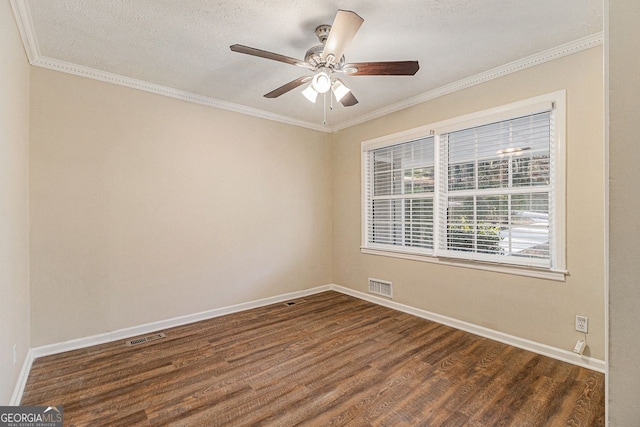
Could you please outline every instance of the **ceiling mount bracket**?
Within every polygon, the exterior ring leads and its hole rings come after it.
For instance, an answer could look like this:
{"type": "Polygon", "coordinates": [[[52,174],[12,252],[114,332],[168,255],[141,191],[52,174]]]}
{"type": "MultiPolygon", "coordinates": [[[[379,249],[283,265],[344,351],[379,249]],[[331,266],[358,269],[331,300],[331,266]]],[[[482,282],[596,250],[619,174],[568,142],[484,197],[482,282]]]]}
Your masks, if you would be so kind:
{"type": "Polygon", "coordinates": [[[326,41],[329,35],[331,29],[331,25],[323,24],[324,25],[320,25],[315,29],[315,33],[321,43],[324,44],[326,41]]]}

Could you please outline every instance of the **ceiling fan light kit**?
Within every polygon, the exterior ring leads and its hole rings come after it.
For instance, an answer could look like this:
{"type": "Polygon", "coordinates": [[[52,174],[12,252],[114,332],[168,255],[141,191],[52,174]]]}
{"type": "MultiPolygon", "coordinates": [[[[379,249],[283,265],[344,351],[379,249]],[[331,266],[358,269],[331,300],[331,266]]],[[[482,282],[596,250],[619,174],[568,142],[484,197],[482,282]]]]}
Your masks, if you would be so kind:
{"type": "Polygon", "coordinates": [[[310,84],[307,88],[302,91],[302,95],[310,101],[310,102],[315,103],[318,95],[318,92],[314,89],[312,85],[310,84]]]}
{"type": "Polygon", "coordinates": [[[319,93],[325,93],[331,88],[332,84],[329,74],[326,69],[322,69],[316,73],[313,78],[311,84],[315,90],[319,93]]]}
{"type": "Polygon", "coordinates": [[[310,84],[301,92],[310,102],[315,103],[318,95],[331,91],[336,100],[346,107],[356,105],[358,101],[350,90],[341,80],[331,77],[335,73],[341,73],[348,76],[379,75],[406,76],[415,75],[419,68],[418,61],[365,62],[361,63],[347,63],[343,54],[347,46],[351,41],[364,21],[359,15],[352,11],[338,10],[332,25],[320,24],[314,31],[321,44],[307,50],[304,61],[278,54],[238,44],[230,46],[231,51],[260,57],[286,63],[311,70],[315,74],[311,77],[307,76],[300,77],[264,95],[268,98],[275,98],[312,80],[310,84]]]}
{"type": "Polygon", "coordinates": [[[335,97],[338,102],[346,95],[350,92],[350,89],[343,84],[340,80],[336,79],[332,86],[332,91],[335,97]]]}

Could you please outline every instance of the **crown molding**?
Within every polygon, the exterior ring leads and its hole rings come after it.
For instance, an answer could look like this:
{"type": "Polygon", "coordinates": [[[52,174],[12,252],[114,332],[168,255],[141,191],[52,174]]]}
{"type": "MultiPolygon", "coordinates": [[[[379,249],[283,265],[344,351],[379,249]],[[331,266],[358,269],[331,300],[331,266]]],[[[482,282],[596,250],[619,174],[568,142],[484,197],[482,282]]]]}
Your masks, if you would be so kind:
{"type": "Polygon", "coordinates": [[[32,66],[36,66],[127,87],[186,101],[247,115],[323,132],[330,133],[332,128],[318,124],[300,120],[258,109],[213,98],[133,78],[44,56],[40,52],[28,4],[25,0],[10,0],[10,2],[29,62],[32,66]]]}
{"type": "Polygon", "coordinates": [[[43,56],[40,53],[28,5],[25,0],[10,0],[11,5],[27,56],[31,65],[45,68],[140,90],[212,107],[318,131],[330,133],[372,120],[442,96],[559,58],[566,56],[603,44],[604,32],[596,33],[535,54],[418,95],[391,105],[343,122],[328,126],[300,120],[258,109],[140,80],[43,56]]]}
{"type": "Polygon", "coordinates": [[[296,119],[262,110],[201,95],[120,75],[43,56],[39,56],[30,63],[36,66],[101,81],[115,84],[181,100],[256,117],[323,132],[332,132],[329,127],[296,119]]]}
{"type": "Polygon", "coordinates": [[[599,32],[529,56],[506,64],[476,75],[458,81],[415,96],[397,103],[374,111],[351,120],[345,121],[332,127],[332,132],[340,130],[375,119],[454,92],[458,91],[516,72],[595,47],[603,44],[604,32],[599,32]]]}
{"type": "Polygon", "coordinates": [[[15,19],[29,62],[32,63],[39,55],[39,48],[33,27],[33,24],[29,8],[25,0],[9,0],[15,19]]]}

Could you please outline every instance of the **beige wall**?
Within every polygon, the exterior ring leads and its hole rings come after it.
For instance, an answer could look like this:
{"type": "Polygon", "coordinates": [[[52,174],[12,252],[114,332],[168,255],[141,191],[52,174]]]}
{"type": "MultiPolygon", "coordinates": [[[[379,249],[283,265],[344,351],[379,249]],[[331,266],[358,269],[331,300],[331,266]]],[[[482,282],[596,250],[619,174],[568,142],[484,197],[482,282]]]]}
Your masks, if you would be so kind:
{"type": "Polygon", "coordinates": [[[328,284],[331,280],[331,148],[328,134],[220,110],[35,67],[31,76],[31,220],[32,347],[53,343],[328,284]]]}
{"type": "Polygon", "coordinates": [[[0,4],[0,306],[0,405],[5,405],[9,403],[18,375],[29,348],[30,335],[29,316],[29,226],[28,183],[29,111],[29,66],[9,3],[3,0],[0,4]],[[13,363],[13,347],[15,343],[17,352],[17,364],[13,363]]]}
{"type": "Polygon", "coordinates": [[[333,282],[361,291],[366,291],[368,277],[394,281],[394,300],[409,305],[555,347],[571,350],[580,334],[574,331],[575,314],[589,316],[588,355],[604,360],[604,238],[603,93],[602,48],[595,48],[484,83],[336,133],[333,138],[333,236],[333,282]],[[570,273],[565,283],[364,254],[360,254],[361,232],[360,143],[365,140],[555,91],[567,90],[567,263],[570,273]]]}
{"type": "Polygon", "coordinates": [[[609,225],[610,229],[609,278],[609,418],[611,426],[637,426],[640,422],[640,365],[638,361],[640,353],[640,333],[636,325],[640,311],[640,224],[639,220],[640,202],[639,182],[640,146],[640,59],[638,48],[640,41],[640,3],[636,0],[609,0],[609,7],[609,88],[609,225]]]}

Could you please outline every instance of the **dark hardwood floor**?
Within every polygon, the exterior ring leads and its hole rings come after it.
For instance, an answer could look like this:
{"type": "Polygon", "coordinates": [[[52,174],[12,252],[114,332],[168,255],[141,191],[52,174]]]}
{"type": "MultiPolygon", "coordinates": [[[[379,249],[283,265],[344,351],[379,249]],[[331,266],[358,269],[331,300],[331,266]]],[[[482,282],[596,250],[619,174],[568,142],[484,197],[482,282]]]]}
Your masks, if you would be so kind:
{"type": "Polygon", "coordinates": [[[277,304],[162,331],[167,338],[127,348],[121,341],[37,359],[33,365],[22,400],[23,405],[64,405],[65,426],[188,426],[251,425],[290,426],[294,425],[403,426],[604,426],[604,375],[334,292],[325,292],[301,299],[294,305],[277,304]]]}

